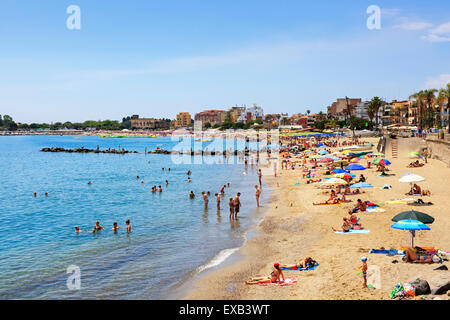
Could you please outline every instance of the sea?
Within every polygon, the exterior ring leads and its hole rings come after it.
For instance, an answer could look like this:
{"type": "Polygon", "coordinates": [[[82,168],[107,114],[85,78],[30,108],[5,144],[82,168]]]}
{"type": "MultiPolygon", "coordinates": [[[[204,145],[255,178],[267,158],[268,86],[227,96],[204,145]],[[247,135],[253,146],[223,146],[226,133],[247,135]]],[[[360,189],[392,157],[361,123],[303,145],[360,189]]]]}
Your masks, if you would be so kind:
{"type": "MultiPolygon", "coordinates": [[[[250,162],[246,167],[237,156],[227,158],[198,155],[178,158],[168,154],[146,154],[145,150],[165,149],[174,150],[187,143],[205,149],[213,142],[168,137],[152,138],[121,138],[93,136],[0,136],[0,299],[168,299],[187,281],[221,265],[245,243],[247,233],[261,221],[263,214],[262,208],[256,209],[254,185],[258,183],[257,168],[250,162]],[[138,151],[138,154],[46,153],[40,151],[44,147],[119,149],[138,151]],[[228,199],[235,196],[237,192],[241,193],[242,205],[238,220],[230,222],[228,199]],[[228,183],[219,212],[216,207],[215,193],[228,183]],[[201,196],[202,190],[211,194],[207,211],[201,196]],[[91,232],[97,220],[105,228],[96,234],[91,232]],[[164,192],[150,193],[153,185],[162,186],[164,192]],[[125,222],[130,219],[132,232],[127,234],[125,222]],[[112,231],[113,222],[118,222],[118,233],[112,231]],[[195,200],[188,197],[190,190],[196,194],[195,200]],[[75,234],[75,225],[85,232],[75,234]],[[189,169],[192,182],[187,181],[189,169]]],[[[249,143],[223,140],[218,142],[228,146],[232,143],[240,149],[249,143]]],[[[269,197],[263,184],[262,203],[269,197]]]]}

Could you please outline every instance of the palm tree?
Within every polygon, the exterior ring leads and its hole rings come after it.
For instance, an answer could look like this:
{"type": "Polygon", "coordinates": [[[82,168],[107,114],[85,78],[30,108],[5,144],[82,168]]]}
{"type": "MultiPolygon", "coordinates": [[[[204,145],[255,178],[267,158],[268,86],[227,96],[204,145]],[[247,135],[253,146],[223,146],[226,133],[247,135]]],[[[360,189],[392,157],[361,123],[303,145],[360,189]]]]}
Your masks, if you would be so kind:
{"type": "Polygon", "coordinates": [[[444,126],[444,104],[446,100],[445,91],[444,89],[440,89],[437,97],[435,103],[439,106],[440,118],[440,122],[442,129],[444,126]]]}
{"type": "Polygon", "coordinates": [[[383,102],[379,97],[375,96],[369,103],[369,108],[374,111],[376,122],[376,127],[378,127],[378,112],[383,103],[383,102]]]}
{"type": "Polygon", "coordinates": [[[429,120],[428,125],[430,127],[434,125],[435,119],[432,118],[434,111],[434,106],[433,106],[436,99],[435,93],[439,90],[436,89],[427,89],[423,91],[423,95],[426,103],[426,108],[427,112],[430,116],[428,120],[429,120]]]}

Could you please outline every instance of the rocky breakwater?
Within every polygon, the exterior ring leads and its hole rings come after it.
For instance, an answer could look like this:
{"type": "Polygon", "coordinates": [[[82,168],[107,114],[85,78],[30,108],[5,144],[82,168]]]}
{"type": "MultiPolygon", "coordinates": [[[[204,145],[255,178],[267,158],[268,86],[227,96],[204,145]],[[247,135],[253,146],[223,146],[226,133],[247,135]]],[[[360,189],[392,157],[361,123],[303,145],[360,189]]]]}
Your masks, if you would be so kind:
{"type": "Polygon", "coordinates": [[[114,149],[101,150],[99,149],[90,149],[80,148],[68,149],[57,147],[54,147],[50,148],[45,148],[41,149],[41,152],[62,153],[94,153],[101,154],[99,153],[106,154],[129,154],[131,153],[136,154],[139,152],[135,151],[130,151],[123,149],[118,150],[114,149]]]}

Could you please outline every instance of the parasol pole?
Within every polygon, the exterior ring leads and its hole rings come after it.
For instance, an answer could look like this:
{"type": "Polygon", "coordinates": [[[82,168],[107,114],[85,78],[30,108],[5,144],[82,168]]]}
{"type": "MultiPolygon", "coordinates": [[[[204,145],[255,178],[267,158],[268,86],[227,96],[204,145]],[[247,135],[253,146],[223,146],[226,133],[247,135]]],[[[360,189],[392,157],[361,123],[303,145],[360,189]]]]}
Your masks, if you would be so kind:
{"type": "Polygon", "coordinates": [[[411,248],[414,248],[414,244],[415,230],[410,230],[411,234],[411,248]]]}

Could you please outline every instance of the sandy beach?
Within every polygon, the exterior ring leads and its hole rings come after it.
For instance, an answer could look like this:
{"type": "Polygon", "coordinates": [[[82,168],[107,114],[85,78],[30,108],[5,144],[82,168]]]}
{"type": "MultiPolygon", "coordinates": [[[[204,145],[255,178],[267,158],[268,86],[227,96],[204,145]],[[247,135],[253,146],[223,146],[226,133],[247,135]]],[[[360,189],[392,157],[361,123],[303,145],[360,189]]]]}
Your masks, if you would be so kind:
{"type": "MultiPolygon", "coordinates": [[[[412,159],[407,156],[409,152],[418,150],[420,140],[400,139],[398,158],[392,158],[390,144],[386,148],[386,158],[391,161],[390,172],[397,174],[392,177],[377,177],[376,168],[352,172],[358,175],[363,173],[374,188],[361,189],[364,194],[348,196],[353,202],[329,206],[313,206],[313,202],[322,202],[328,199],[329,191],[318,189],[318,184],[306,184],[302,170],[278,170],[278,177],[274,178],[270,168],[263,168],[264,182],[274,189],[265,207],[265,218],[257,228],[259,235],[250,239],[239,251],[244,257],[235,263],[205,276],[198,281],[184,299],[229,299],[298,300],[317,299],[324,300],[361,299],[366,300],[377,299],[390,300],[389,294],[396,284],[420,278],[428,281],[432,288],[439,280],[448,276],[448,271],[433,271],[441,264],[404,264],[399,256],[390,256],[379,254],[369,254],[369,249],[398,249],[402,246],[410,246],[410,232],[392,229],[392,217],[401,212],[414,209],[428,214],[436,218],[429,231],[416,232],[415,244],[419,246],[432,246],[445,251],[450,251],[450,220],[448,216],[450,204],[449,190],[450,170],[443,162],[429,158],[427,164],[420,168],[406,168],[412,159]],[[303,259],[309,255],[321,265],[315,271],[282,271],[286,277],[297,277],[298,282],[291,286],[273,286],[245,285],[245,280],[252,276],[265,276],[270,274],[274,262],[291,265],[303,259]],[[386,211],[381,213],[360,213],[361,224],[371,232],[367,234],[334,234],[332,227],[339,228],[349,208],[353,207],[358,198],[373,201],[386,211]],[[427,179],[419,184],[422,188],[431,190],[431,197],[420,197],[425,201],[431,201],[435,205],[423,207],[413,207],[406,204],[387,204],[388,200],[408,198],[405,194],[410,188],[409,184],[397,181],[401,175],[409,172],[418,174],[427,179]],[[380,289],[362,288],[362,279],[357,268],[363,255],[367,257],[369,268],[378,268],[380,272],[380,289]],[[386,184],[393,186],[389,191],[379,189],[386,184]]],[[[378,138],[362,138],[376,146],[378,138]]],[[[361,164],[366,165],[367,160],[362,160],[361,164]]],[[[263,198],[269,196],[263,191],[263,198]]],[[[450,267],[448,262],[443,263],[450,267]]]]}

